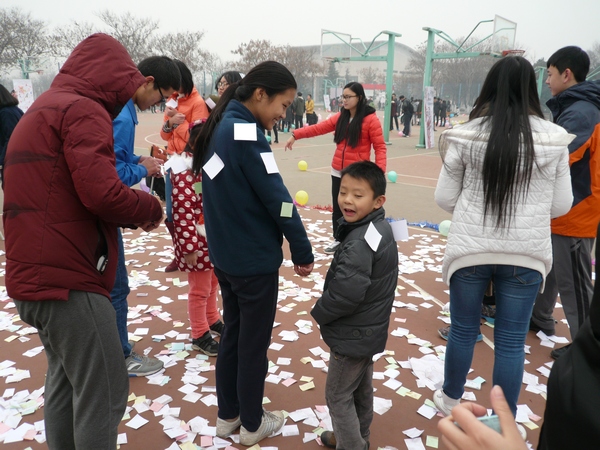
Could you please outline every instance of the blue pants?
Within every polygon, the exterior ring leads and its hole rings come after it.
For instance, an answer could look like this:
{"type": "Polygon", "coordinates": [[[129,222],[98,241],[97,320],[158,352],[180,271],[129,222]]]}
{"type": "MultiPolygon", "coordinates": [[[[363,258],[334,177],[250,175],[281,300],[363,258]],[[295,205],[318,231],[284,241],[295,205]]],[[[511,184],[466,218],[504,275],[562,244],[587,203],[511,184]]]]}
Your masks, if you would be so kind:
{"type": "Polygon", "coordinates": [[[496,310],[494,334],[494,355],[493,384],[501,386],[512,411],[516,415],[516,407],[522,382],[524,363],[524,346],[534,302],[542,280],[541,274],[534,270],[518,266],[500,265],[482,265],[463,268],[454,272],[450,281],[450,304],[451,324],[445,360],[445,375],[443,390],[450,398],[460,399],[464,392],[464,385],[473,357],[474,348],[479,331],[482,299],[490,281],[494,282],[496,301],[496,310]]]}
{"type": "Polygon", "coordinates": [[[218,401],[218,417],[225,420],[240,417],[242,424],[247,431],[255,432],[262,422],[264,385],[268,367],[267,351],[271,341],[272,329],[276,311],[278,288],[278,271],[271,274],[243,277],[231,276],[215,267],[215,273],[219,281],[223,302],[223,318],[226,325],[220,339],[216,368],[216,386],[218,401]]]}
{"type": "Polygon", "coordinates": [[[131,353],[131,345],[129,344],[127,326],[127,318],[128,308],[127,297],[130,292],[128,281],[128,273],[125,263],[123,242],[121,229],[118,229],[118,262],[115,283],[111,293],[112,304],[116,313],[116,317],[117,327],[121,344],[126,359],[131,353]]]}

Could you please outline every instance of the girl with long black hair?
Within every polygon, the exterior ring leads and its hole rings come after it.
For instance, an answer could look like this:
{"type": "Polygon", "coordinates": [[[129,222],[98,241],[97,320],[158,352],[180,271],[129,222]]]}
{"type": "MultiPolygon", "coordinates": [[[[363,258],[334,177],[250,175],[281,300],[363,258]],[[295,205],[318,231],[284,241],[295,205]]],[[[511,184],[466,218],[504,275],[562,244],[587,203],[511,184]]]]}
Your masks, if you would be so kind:
{"type": "Polygon", "coordinates": [[[256,66],[242,79],[229,85],[193,142],[194,154],[192,170],[197,175],[202,171],[202,189],[205,227],[210,257],[221,288],[224,324],[219,344],[216,368],[216,387],[219,407],[216,434],[224,439],[240,427],[240,443],[248,447],[283,427],[284,417],[281,411],[263,412],[264,384],[268,366],[267,350],[270,343],[277,302],[279,277],[278,271],[283,259],[282,244],[284,234],[289,244],[296,274],[307,276],[312,271],[314,258],[311,245],[299,215],[278,171],[274,171],[268,162],[272,153],[264,132],[270,130],[284,115],[296,94],[296,82],[287,68],[277,62],[267,61],[256,66]]]}
{"type": "Polygon", "coordinates": [[[453,214],[443,265],[443,278],[450,286],[450,310],[452,319],[445,359],[445,376],[443,387],[434,393],[434,402],[439,410],[447,416],[462,397],[479,329],[482,298],[490,282],[494,283],[496,302],[493,383],[502,387],[514,415],[522,381],[524,362],[524,345],[534,302],[552,265],[552,252],[550,236],[550,219],[564,214],[570,209],[573,199],[570,180],[567,145],[574,137],[558,126],[544,120],[537,94],[535,73],[530,63],[522,57],[506,57],[496,63],[490,70],[467,123],[443,133],[440,140],[440,149],[444,162],[434,197],[439,206],[453,214]]]}

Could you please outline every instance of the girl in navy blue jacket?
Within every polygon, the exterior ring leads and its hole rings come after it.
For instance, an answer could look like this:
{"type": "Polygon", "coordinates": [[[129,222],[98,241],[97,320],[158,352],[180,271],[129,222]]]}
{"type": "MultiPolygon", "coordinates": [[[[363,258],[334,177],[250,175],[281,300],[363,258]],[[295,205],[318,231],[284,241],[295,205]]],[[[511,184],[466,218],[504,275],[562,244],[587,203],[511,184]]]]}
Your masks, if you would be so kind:
{"type": "Polygon", "coordinates": [[[218,402],[217,436],[225,438],[240,427],[240,444],[250,446],[280,429],[284,422],[283,412],[263,412],[262,402],[268,363],[267,354],[277,303],[278,271],[283,259],[282,244],[284,234],[289,244],[296,273],[303,276],[309,275],[313,267],[312,248],[298,213],[278,171],[265,133],[283,118],[296,93],[296,83],[290,71],[277,62],[267,61],[256,66],[241,80],[230,85],[224,93],[194,143],[193,172],[199,174],[202,170],[202,187],[205,223],[210,257],[221,288],[225,324],[220,342],[216,367],[216,383],[218,402]]]}

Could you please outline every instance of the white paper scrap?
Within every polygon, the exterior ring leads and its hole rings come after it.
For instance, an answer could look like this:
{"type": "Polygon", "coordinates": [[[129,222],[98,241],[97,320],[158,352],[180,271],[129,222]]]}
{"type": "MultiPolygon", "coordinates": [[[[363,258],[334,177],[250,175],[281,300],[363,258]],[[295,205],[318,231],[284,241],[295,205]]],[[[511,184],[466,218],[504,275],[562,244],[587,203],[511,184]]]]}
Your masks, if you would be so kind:
{"type": "Polygon", "coordinates": [[[255,123],[234,123],[234,140],[239,141],[257,141],[257,129],[255,123]]]}

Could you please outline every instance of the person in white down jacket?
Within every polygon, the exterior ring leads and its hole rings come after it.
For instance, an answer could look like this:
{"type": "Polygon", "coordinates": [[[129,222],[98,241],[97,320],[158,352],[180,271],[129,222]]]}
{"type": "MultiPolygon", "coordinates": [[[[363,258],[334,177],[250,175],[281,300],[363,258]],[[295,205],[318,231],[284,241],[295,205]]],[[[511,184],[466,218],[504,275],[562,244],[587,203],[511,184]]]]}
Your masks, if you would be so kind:
{"type": "Polygon", "coordinates": [[[530,63],[522,57],[504,57],[490,69],[467,123],[442,133],[440,143],[443,165],[435,193],[435,200],[440,207],[453,214],[443,264],[443,280],[449,284],[451,324],[445,359],[445,375],[442,388],[434,392],[434,402],[439,410],[447,416],[462,397],[480,324],[481,303],[488,285],[493,281],[496,295],[496,312],[494,333],[495,355],[492,383],[502,387],[511,410],[515,414],[524,369],[524,345],[534,302],[552,265],[552,253],[550,235],[550,219],[568,213],[573,201],[570,177],[567,146],[574,137],[558,126],[544,119],[536,89],[535,73],[530,63]]]}

